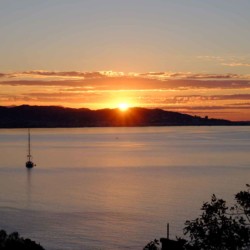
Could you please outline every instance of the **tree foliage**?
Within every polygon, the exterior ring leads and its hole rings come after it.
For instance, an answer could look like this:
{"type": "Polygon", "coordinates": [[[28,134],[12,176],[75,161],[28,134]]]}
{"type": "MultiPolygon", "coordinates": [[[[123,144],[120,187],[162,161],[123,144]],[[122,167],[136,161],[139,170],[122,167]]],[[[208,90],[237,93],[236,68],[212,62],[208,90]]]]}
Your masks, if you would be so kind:
{"type": "Polygon", "coordinates": [[[250,229],[249,225],[250,221],[250,186],[247,184],[247,191],[241,191],[235,195],[236,204],[232,208],[227,207],[226,203],[223,199],[219,199],[214,195],[213,195],[210,203],[204,203],[201,209],[203,211],[201,216],[191,221],[186,221],[184,230],[184,234],[189,235],[190,240],[187,244],[187,249],[191,247],[202,250],[226,250],[249,249],[250,245],[250,229]]]}
{"type": "Polygon", "coordinates": [[[160,249],[160,244],[159,240],[156,239],[152,241],[147,244],[143,249],[144,250],[156,250],[160,249]]]}
{"type": "Polygon", "coordinates": [[[36,242],[29,239],[25,239],[19,236],[20,235],[16,232],[14,232],[8,235],[5,230],[0,230],[0,250],[44,250],[44,249],[41,245],[36,243],[36,242]]]}

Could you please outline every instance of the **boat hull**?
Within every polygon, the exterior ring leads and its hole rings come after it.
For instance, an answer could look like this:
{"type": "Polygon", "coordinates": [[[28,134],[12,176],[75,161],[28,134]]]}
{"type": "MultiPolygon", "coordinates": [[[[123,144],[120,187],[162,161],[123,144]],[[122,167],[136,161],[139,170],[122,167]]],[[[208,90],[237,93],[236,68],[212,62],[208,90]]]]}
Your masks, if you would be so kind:
{"type": "Polygon", "coordinates": [[[34,167],[34,163],[31,161],[27,161],[26,164],[26,168],[30,168],[29,169],[34,167]]]}

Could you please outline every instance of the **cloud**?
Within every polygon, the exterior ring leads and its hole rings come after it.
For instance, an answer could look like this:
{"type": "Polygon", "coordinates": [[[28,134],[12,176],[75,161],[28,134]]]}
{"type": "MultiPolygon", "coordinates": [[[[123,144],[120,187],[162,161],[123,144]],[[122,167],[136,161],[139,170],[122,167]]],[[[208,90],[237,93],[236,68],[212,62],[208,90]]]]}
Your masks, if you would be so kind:
{"type": "Polygon", "coordinates": [[[42,79],[44,80],[49,79],[47,80],[54,79],[60,79],[64,80],[69,79],[75,80],[84,79],[94,79],[98,78],[115,77],[120,77],[126,75],[122,72],[106,71],[80,72],[82,71],[52,71],[38,70],[34,70],[32,71],[12,72],[13,73],[4,74],[2,75],[8,78],[15,78],[20,80],[23,79],[23,80],[27,79],[31,80],[32,79],[42,79]]]}
{"type": "Polygon", "coordinates": [[[229,110],[227,111],[234,110],[240,110],[244,109],[246,110],[250,109],[250,105],[246,105],[239,108],[239,107],[232,105],[223,106],[217,105],[209,105],[191,106],[177,106],[163,105],[159,107],[159,108],[167,110],[174,110],[179,111],[181,110],[186,112],[195,111],[205,111],[223,110],[229,110]]]}
{"type": "Polygon", "coordinates": [[[3,77],[5,77],[7,75],[3,73],[0,73],[0,78],[3,77]]]}
{"type": "Polygon", "coordinates": [[[61,77],[69,77],[86,78],[101,78],[106,77],[106,75],[100,72],[88,72],[70,71],[63,72],[55,71],[45,71],[37,70],[35,71],[26,71],[18,73],[20,75],[34,75],[47,76],[51,76],[56,77],[54,76],[61,77]]]}
{"type": "Polygon", "coordinates": [[[28,71],[7,73],[0,73],[1,77],[11,78],[15,78],[17,80],[37,80],[35,79],[44,80],[83,80],[92,79],[121,78],[126,79],[130,78],[137,79],[143,78],[144,79],[152,79],[164,81],[169,80],[217,80],[230,79],[241,80],[245,80],[250,79],[250,75],[229,74],[215,74],[184,72],[155,72],[135,73],[133,72],[125,74],[124,72],[104,71],[85,72],[75,71],[51,71],[36,70],[32,71],[28,71]]]}
{"type": "Polygon", "coordinates": [[[231,105],[238,106],[249,106],[250,108],[250,102],[246,102],[244,103],[234,103],[231,105]]]}
{"type": "Polygon", "coordinates": [[[229,63],[222,63],[222,65],[232,67],[250,67],[250,63],[246,63],[236,62],[233,62],[229,63]]]}
{"type": "Polygon", "coordinates": [[[176,104],[194,102],[215,101],[234,100],[250,100],[250,94],[234,94],[232,95],[194,95],[176,96],[164,99],[166,103],[176,104]]]}
{"type": "Polygon", "coordinates": [[[205,80],[212,79],[236,79],[249,78],[249,76],[243,76],[236,74],[208,74],[202,73],[204,74],[199,74],[188,72],[147,72],[149,73],[145,73],[139,74],[139,76],[162,80],[166,80],[170,79],[174,80],[175,79],[207,79],[205,80]]]}
{"type": "Polygon", "coordinates": [[[35,80],[11,80],[9,81],[0,81],[0,85],[20,86],[56,86],[70,86],[74,85],[78,86],[78,84],[81,84],[77,81],[71,81],[67,80],[61,81],[55,80],[51,81],[35,80]]]}
{"type": "Polygon", "coordinates": [[[35,70],[31,71],[27,71],[7,73],[0,73],[0,99],[1,105],[11,105],[30,104],[43,105],[43,103],[54,105],[63,105],[69,107],[84,107],[96,109],[106,107],[110,107],[121,100],[129,100],[134,105],[151,108],[160,108],[196,114],[210,112],[227,112],[230,114],[229,110],[249,113],[250,91],[250,75],[228,74],[214,74],[186,72],[161,72],[128,73],[109,71],[95,71],[91,72],[69,71],[48,71],[35,70]]]}
{"type": "Polygon", "coordinates": [[[197,56],[197,59],[205,61],[212,61],[220,63],[218,64],[220,65],[230,67],[250,67],[250,63],[249,62],[250,58],[249,55],[239,56],[223,56],[225,57],[219,56],[212,56],[206,55],[204,56],[197,56]]]}
{"type": "Polygon", "coordinates": [[[231,95],[216,95],[214,96],[215,100],[250,100],[250,94],[235,94],[231,95]]]}
{"type": "Polygon", "coordinates": [[[211,80],[199,79],[173,79],[165,80],[153,79],[149,77],[142,77],[122,76],[120,77],[114,77],[92,78],[85,79],[57,80],[44,80],[40,79],[24,80],[10,80],[0,81],[0,86],[31,86],[44,87],[48,86],[61,87],[70,87],[90,89],[107,90],[159,90],[177,90],[200,89],[250,89],[250,80],[230,79],[215,79],[211,80]]]}
{"type": "Polygon", "coordinates": [[[198,110],[217,110],[228,109],[228,107],[216,105],[202,105],[198,106],[165,106],[167,109],[172,110],[180,110],[180,109],[189,111],[193,110],[191,111],[198,110]]]}
{"type": "Polygon", "coordinates": [[[0,100],[4,101],[13,102],[25,103],[32,102],[41,103],[39,102],[53,103],[57,103],[61,105],[63,103],[68,102],[73,103],[77,103],[82,102],[80,103],[85,103],[91,100],[95,100],[97,96],[99,98],[100,98],[98,94],[96,93],[88,93],[87,95],[82,93],[67,93],[63,92],[55,93],[48,93],[38,92],[36,93],[22,93],[14,95],[13,94],[9,95],[5,95],[1,94],[0,96],[0,100]]]}
{"type": "Polygon", "coordinates": [[[196,57],[199,59],[209,61],[223,61],[226,59],[220,56],[216,56],[206,55],[201,56],[203,55],[199,56],[196,57]]]}

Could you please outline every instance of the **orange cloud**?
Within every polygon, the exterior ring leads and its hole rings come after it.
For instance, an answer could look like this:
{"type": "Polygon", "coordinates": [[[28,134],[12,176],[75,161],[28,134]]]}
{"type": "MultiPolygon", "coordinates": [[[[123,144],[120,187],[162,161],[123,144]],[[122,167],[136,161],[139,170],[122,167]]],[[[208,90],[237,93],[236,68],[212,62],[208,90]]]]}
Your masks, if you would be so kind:
{"type": "Polygon", "coordinates": [[[95,109],[113,107],[119,103],[123,102],[138,106],[152,108],[162,108],[170,110],[177,110],[182,112],[202,114],[206,112],[214,112],[214,114],[223,114],[218,110],[222,110],[225,114],[230,115],[231,109],[231,119],[236,116],[237,111],[244,115],[244,119],[250,120],[250,111],[247,110],[248,104],[243,105],[243,102],[250,100],[250,79],[249,75],[226,74],[202,74],[175,72],[157,72],[135,73],[124,74],[121,72],[105,71],[97,72],[83,72],[71,71],[67,72],[43,71],[31,71],[8,73],[0,73],[0,99],[1,105],[11,105],[30,104],[43,105],[43,103],[54,105],[60,105],[72,107],[85,107],[95,109]],[[237,106],[234,104],[236,99],[238,102],[237,106]]]}
{"type": "MultiPolygon", "coordinates": [[[[0,77],[12,78],[14,77],[20,80],[24,78],[34,79],[38,78],[42,76],[44,80],[53,78],[57,77],[63,80],[68,79],[76,80],[77,79],[85,79],[108,78],[144,78],[160,80],[166,80],[173,79],[171,80],[186,79],[242,79],[240,80],[246,79],[250,79],[250,75],[246,75],[232,74],[231,73],[225,74],[213,74],[203,73],[201,74],[189,72],[157,72],[135,73],[130,73],[126,74],[122,72],[106,71],[83,72],[77,71],[53,71],[35,70],[33,71],[29,71],[6,73],[0,73],[0,77]]],[[[225,63],[225,65],[229,65],[233,66],[242,65],[248,66],[250,64],[244,63],[225,63]]]]}

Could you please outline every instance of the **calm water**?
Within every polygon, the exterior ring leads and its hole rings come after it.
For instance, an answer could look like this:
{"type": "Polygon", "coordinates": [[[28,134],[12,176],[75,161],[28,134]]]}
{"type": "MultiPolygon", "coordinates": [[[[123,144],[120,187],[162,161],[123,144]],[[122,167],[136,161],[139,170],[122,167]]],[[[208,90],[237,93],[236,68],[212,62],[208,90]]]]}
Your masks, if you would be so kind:
{"type": "Polygon", "coordinates": [[[28,172],[25,167],[27,148],[27,130],[0,130],[0,227],[10,232],[17,231],[23,236],[39,242],[48,250],[112,249],[141,249],[149,241],[166,235],[166,223],[170,222],[170,233],[171,237],[181,236],[185,220],[194,218],[200,214],[200,208],[203,202],[208,201],[213,193],[231,202],[235,193],[245,188],[245,184],[250,182],[250,127],[151,127],[147,128],[90,128],[68,129],[32,129],[32,151],[37,167],[28,172]]]}

